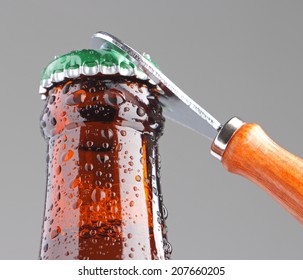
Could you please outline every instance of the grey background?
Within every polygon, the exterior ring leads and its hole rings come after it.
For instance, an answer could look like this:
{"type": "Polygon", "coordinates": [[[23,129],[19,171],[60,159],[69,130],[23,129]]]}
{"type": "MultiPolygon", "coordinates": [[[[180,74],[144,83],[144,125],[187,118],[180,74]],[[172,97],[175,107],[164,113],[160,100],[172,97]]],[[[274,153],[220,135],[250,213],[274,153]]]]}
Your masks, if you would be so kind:
{"type": "MultiPolygon", "coordinates": [[[[250,1],[215,1],[60,1],[1,1],[0,11],[1,111],[0,163],[1,171],[0,213],[0,259],[37,259],[39,248],[46,181],[46,144],[40,134],[39,118],[44,103],[37,96],[41,69],[54,57],[74,49],[90,48],[90,35],[99,30],[111,32],[139,50],[148,52],[166,74],[189,95],[223,122],[236,114],[248,122],[257,122],[281,145],[298,156],[303,157],[302,109],[303,41],[302,33],[303,21],[303,1],[270,1],[266,0],[250,1]]],[[[219,162],[209,154],[210,142],[191,131],[167,121],[164,135],[159,143],[162,157],[162,188],[168,212],[169,241],[173,244],[173,259],[303,259],[303,227],[259,188],[244,179],[226,172],[219,162]]]]}

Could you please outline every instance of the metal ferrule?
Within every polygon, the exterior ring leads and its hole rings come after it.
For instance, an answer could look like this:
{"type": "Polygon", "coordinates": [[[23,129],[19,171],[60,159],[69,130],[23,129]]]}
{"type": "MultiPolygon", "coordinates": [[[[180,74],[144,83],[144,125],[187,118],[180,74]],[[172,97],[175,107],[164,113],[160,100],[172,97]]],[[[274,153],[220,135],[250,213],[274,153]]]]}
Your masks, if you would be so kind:
{"type": "Polygon", "coordinates": [[[229,142],[235,133],[245,122],[236,117],[233,117],[226,123],[223,126],[219,131],[213,142],[211,146],[211,154],[215,157],[221,161],[226,148],[227,147],[229,142]]]}

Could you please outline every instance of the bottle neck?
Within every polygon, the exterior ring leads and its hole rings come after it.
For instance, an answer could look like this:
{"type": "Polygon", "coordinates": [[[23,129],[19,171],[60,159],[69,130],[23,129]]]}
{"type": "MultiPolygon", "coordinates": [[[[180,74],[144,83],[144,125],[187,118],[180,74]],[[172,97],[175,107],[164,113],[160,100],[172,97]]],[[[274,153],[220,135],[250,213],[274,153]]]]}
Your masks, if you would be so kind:
{"type": "Polygon", "coordinates": [[[111,123],[88,122],[71,129],[65,129],[62,133],[51,138],[49,144],[48,184],[45,213],[44,231],[41,249],[41,258],[46,259],[64,258],[69,259],[163,259],[168,258],[169,252],[164,231],[165,227],[159,179],[159,168],[157,148],[157,143],[152,135],[143,133],[132,128],[111,123]]]}
{"type": "Polygon", "coordinates": [[[41,125],[44,136],[49,140],[48,180],[43,238],[41,249],[41,259],[162,259],[169,257],[170,247],[165,238],[162,199],[159,181],[159,168],[157,148],[157,139],[161,135],[164,121],[161,112],[161,107],[156,98],[156,88],[151,88],[143,83],[125,77],[96,75],[89,77],[81,77],[66,81],[49,90],[46,106],[41,118],[41,125]]]}

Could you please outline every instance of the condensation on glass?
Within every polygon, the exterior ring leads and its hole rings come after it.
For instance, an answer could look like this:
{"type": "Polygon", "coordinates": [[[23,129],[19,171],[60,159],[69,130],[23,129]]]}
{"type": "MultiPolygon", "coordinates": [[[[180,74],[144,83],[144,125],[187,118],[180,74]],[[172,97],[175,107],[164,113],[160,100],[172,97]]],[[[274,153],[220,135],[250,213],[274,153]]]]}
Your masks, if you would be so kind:
{"type": "Polygon", "coordinates": [[[167,240],[165,220],[167,216],[166,208],[164,207],[160,185],[160,163],[158,149],[158,139],[162,135],[164,119],[158,100],[156,87],[139,79],[117,75],[104,75],[100,74],[92,76],[82,76],[56,83],[47,90],[45,107],[41,117],[41,129],[48,144],[47,159],[47,186],[42,238],[40,254],[40,259],[170,259],[171,247],[167,240]]]}

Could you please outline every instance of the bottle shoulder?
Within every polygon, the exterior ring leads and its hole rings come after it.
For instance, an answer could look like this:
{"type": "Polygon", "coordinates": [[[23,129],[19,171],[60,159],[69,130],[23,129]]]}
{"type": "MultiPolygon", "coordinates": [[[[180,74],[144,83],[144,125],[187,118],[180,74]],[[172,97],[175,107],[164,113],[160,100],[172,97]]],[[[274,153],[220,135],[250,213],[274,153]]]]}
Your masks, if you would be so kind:
{"type": "Polygon", "coordinates": [[[123,126],[129,126],[138,129],[139,131],[152,133],[159,137],[162,134],[164,119],[162,115],[162,109],[157,97],[159,93],[156,87],[148,85],[144,82],[118,76],[111,77],[100,75],[96,75],[91,77],[83,77],[64,81],[49,89],[48,92],[44,110],[41,116],[41,126],[44,136],[48,138],[60,133],[67,127],[74,124],[78,124],[90,122],[102,122],[107,123],[114,122],[123,126]]]}

